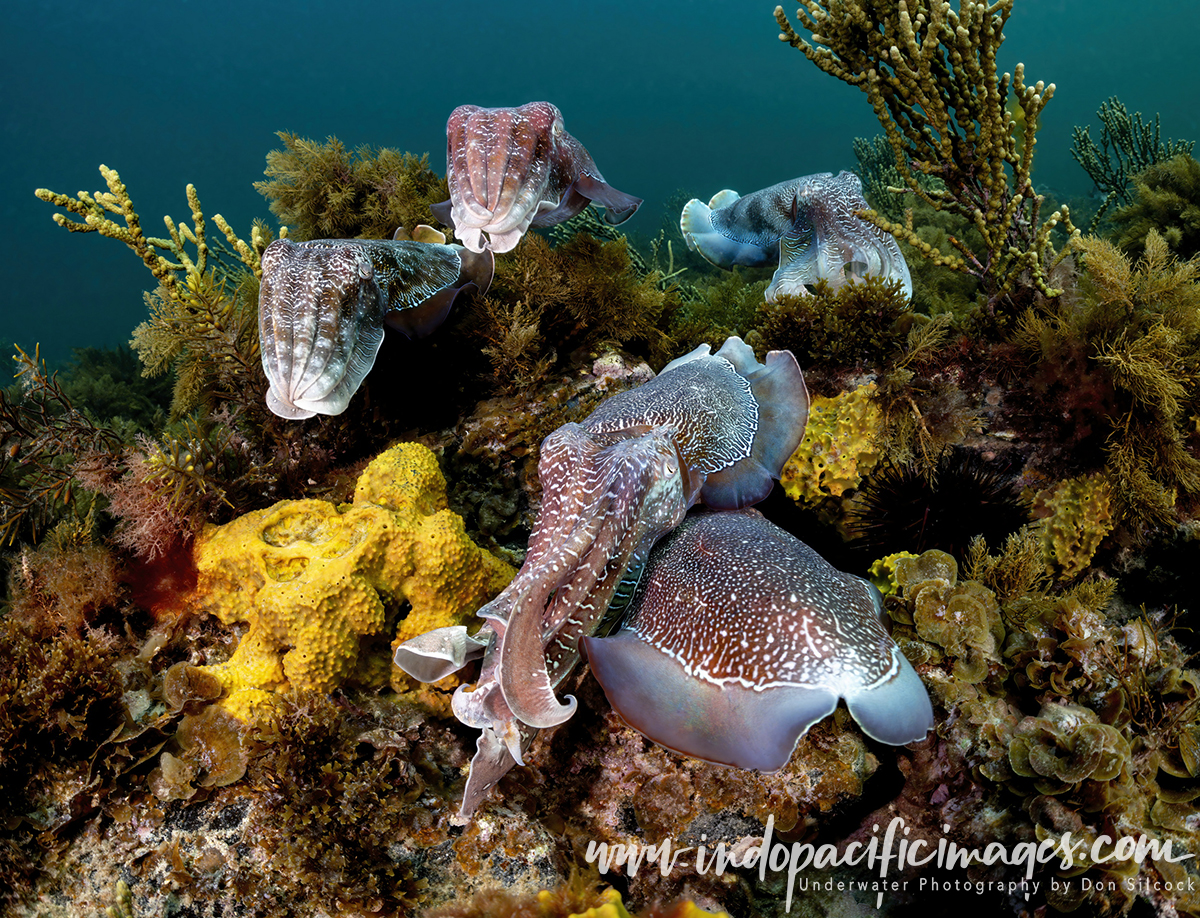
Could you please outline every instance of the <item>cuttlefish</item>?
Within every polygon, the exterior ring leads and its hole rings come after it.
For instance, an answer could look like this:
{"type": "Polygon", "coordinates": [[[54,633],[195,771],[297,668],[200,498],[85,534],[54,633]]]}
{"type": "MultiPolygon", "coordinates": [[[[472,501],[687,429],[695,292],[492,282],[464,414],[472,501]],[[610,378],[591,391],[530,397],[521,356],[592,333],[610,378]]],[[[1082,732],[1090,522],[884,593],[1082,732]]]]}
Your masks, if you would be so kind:
{"type": "Polygon", "coordinates": [[[317,414],[336,415],[343,412],[373,365],[388,326],[412,338],[424,337],[442,324],[460,292],[469,285],[486,293],[493,274],[492,253],[478,254],[457,245],[446,245],[444,235],[428,227],[419,227],[411,234],[399,228],[394,240],[345,240],[325,239],[297,242],[279,238],[263,250],[259,305],[260,356],[269,384],[266,401],[273,414],[290,419],[303,419],[317,414]]]}
{"type": "Polygon", "coordinates": [[[561,111],[549,102],[533,102],[514,108],[487,108],[462,104],[451,113],[447,126],[447,178],[451,199],[432,206],[434,217],[451,228],[468,249],[480,253],[486,248],[500,254],[513,249],[530,226],[545,227],[564,222],[582,211],[591,202],[604,206],[606,222],[617,225],[632,216],[642,200],[608,186],[587,150],[564,127],[561,111]]]}
{"type": "Polygon", "coordinates": [[[706,205],[697,199],[690,200],[682,210],[680,226],[687,245],[717,267],[779,265],[766,292],[767,302],[776,303],[780,295],[808,296],[807,286],[825,279],[834,289],[868,274],[900,282],[905,295],[912,297],[912,283],[907,264],[893,235],[858,217],[856,212],[870,208],[862,193],[861,179],[853,173],[844,170],[836,176],[826,173],[805,176],[778,184],[743,197],[730,190],[719,191],[706,205]]]}
{"type": "Polygon", "coordinates": [[[713,355],[707,344],[669,364],[655,379],[610,398],[581,423],[566,423],[543,441],[538,469],[544,497],[523,566],[508,587],[477,613],[486,623],[472,636],[461,626],[437,629],[399,645],[395,663],[420,681],[435,681],[482,656],[482,668],[475,687],[459,686],[451,704],[460,721],[482,730],[458,818],[469,819],[490,787],[522,759],[537,729],[559,725],[575,713],[574,697],[560,702],[554,692],[580,659],[579,640],[597,631],[614,601],[627,601],[654,543],[685,519],[688,508],[700,501],[714,508],[741,508],[764,498],[803,436],[809,400],[800,369],[790,351],[774,351],[760,365],[749,347],[734,336],[713,355]]]}
{"type": "Polygon", "coordinates": [[[881,595],[870,582],[835,569],[808,546],[752,510],[736,512],[694,513],[655,546],[642,574],[641,585],[618,632],[608,637],[583,637],[582,642],[592,670],[620,718],[652,740],[672,750],[708,761],[771,772],[783,767],[808,728],[834,711],[840,697],[866,735],[894,746],[922,739],[933,724],[932,706],[919,676],[884,628],[881,595]]]}

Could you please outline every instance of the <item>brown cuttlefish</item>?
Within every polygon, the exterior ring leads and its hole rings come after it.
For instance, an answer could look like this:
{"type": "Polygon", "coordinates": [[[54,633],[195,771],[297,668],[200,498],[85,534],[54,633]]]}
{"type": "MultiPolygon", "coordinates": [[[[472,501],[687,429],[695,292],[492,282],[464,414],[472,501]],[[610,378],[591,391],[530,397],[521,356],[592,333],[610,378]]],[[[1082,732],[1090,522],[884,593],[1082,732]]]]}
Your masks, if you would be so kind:
{"type": "Polygon", "coordinates": [[[654,543],[683,521],[688,509],[699,501],[715,509],[743,508],[764,498],[803,436],[809,400],[800,369],[790,351],[773,351],[761,365],[745,342],[733,336],[714,355],[707,344],[668,365],[657,377],[641,386],[611,397],[583,422],[565,424],[543,441],[538,469],[544,497],[523,566],[507,588],[477,613],[486,623],[472,636],[461,626],[437,629],[399,645],[394,662],[417,679],[434,682],[482,656],[482,667],[475,687],[459,686],[452,705],[459,720],[482,731],[457,819],[469,820],[488,790],[522,758],[537,730],[561,724],[575,712],[575,698],[559,701],[554,691],[580,660],[580,640],[597,632],[613,602],[627,601],[654,543]]]}
{"type": "Polygon", "coordinates": [[[585,147],[565,130],[561,111],[549,102],[533,102],[513,108],[486,108],[462,104],[451,113],[447,126],[447,178],[451,199],[431,206],[435,218],[454,229],[456,236],[470,251],[503,253],[513,249],[530,226],[545,227],[561,223],[580,213],[591,201],[606,208],[605,221],[616,225],[631,217],[642,201],[607,184],[585,147]]]}

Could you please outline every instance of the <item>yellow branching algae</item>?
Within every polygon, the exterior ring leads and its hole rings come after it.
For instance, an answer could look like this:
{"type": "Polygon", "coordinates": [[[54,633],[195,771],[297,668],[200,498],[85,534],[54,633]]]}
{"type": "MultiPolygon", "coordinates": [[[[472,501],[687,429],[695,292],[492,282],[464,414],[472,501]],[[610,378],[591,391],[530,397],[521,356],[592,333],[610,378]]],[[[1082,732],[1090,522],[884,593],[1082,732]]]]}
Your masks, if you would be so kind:
{"type": "Polygon", "coordinates": [[[432,452],[417,443],[401,443],[378,456],[360,476],[353,505],[338,507],[321,500],[291,500],[245,515],[224,526],[208,526],[197,540],[198,605],[228,624],[247,622],[250,627],[228,662],[204,668],[224,684],[224,708],[244,718],[279,689],[331,691],[357,669],[361,641],[384,634],[390,612],[406,600],[411,606],[396,639],[401,641],[435,627],[465,622],[512,578],[513,569],[470,541],[458,516],[447,509],[445,485],[432,452]]]}

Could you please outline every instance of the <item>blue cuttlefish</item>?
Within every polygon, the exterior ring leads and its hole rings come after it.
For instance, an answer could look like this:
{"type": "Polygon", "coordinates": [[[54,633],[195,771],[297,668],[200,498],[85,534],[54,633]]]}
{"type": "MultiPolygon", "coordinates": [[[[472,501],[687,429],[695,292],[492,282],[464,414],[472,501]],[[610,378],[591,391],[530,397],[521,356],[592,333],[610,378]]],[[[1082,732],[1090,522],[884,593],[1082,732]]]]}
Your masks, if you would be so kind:
{"type": "Polygon", "coordinates": [[[682,210],[680,229],[689,247],[718,267],[779,265],[766,292],[767,302],[776,303],[779,296],[808,296],[807,286],[824,279],[835,289],[850,281],[873,275],[900,282],[906,296],[912,297],[912,283],[908,268],[894,236],[857,217],[857,211],[868,209],[859,176],[844,170],[835,177],[829,173],[814,174],[783,182],[743,197],[728,189],[716,193],[707,206],[697,199],[690,200],[682,210]]]}

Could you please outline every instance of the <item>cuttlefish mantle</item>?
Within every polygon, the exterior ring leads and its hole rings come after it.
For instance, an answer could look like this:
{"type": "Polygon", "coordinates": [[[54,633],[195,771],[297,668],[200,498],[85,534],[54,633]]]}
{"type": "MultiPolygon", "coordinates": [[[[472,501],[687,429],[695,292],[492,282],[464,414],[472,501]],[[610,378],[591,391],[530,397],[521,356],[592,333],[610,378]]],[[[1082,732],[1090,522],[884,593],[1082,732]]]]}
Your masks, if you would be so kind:
{"type": "Polygon", "coordinates": [[[676,752],[713,762],[771,772],[784,767],[803,733],[845,701],[852,716],[869,737],[894,746],[922,739],[933,724],[932,706],[921,680],[883,626],[881,598],[873,584],[835,569],[809,547],[752,510],[737,512],[693,513],[652,550],[637,593],[619,630],[612,637],[586,637],[581,640],[593,672],[619,716],[648,738],[676,752]]]}
{"type": "Polygon", "coordinates": [[[470,817],[492,785],[523,758],[536,730],[561,724],[575,712],[575,699],[557,700],[556,689],[579,662],[579,640],[599,630],[613,601],[628,598],[653,545],[682,521],[689,507],[699,502],[719,508],[744,507],[764,497],[803,435],[809,402],[801,373],[790,351],[771,352],[761,365],[741,339],[731,338],[713,355],[707,344],[668,365],[654,380],[608,399],[582,423],[565,424],[543,441],[538,469],[544,497],[524,565],[506,589],[478,612],[485,624],[471,637],[462,626],[427,633],[397,647],[395,663],[417,679],[434,682],[478,657],[483,661],[476,685],[455,690],[453,712],[462,722],[482,730],[459,815],[461,821],[470,817]]]}
{"type": "Polygon", "coordinates": [[[907,265],[894,236],[856,216],[858,211],[869,209],[858,175],[844,170],[836,176],[823,172],[787,181],[743,197],[728,189],[717,193],[707,205],[694,198],[682,210],[680,225],[687,246],[718,267],[778,265],[765,296],[768,302],[776,302],[781,295],[806,296],[809,292],[806,287],[825,279],[834,289],[868,275],[899,281],[907,298],[912,296],[912,281],[907,265]]]}

